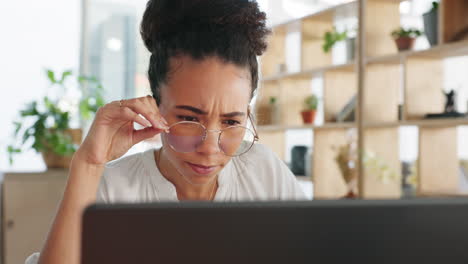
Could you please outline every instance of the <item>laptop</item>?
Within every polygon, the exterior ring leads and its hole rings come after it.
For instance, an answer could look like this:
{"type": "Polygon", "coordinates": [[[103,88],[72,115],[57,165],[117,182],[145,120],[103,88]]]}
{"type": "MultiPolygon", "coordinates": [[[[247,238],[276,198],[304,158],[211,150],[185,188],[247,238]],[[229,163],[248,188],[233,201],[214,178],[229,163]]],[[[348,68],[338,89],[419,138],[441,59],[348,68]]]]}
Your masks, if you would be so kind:
{"type": "Polygon", "coordinates": [[[332,264],[354,263],[365,264],[435,264],[468,263],[468,199],[416,199],[410,200],[375,201],[341,200],[327,201],[214,203],[192,202],[177,203],[92,205],[85,210],[83,218],[82,249],[82,264],[108,263],[117,264],[185,264],[189,263],[220,264],[242,264],[246,263],[265,264],[305,263],[332,264]]]}

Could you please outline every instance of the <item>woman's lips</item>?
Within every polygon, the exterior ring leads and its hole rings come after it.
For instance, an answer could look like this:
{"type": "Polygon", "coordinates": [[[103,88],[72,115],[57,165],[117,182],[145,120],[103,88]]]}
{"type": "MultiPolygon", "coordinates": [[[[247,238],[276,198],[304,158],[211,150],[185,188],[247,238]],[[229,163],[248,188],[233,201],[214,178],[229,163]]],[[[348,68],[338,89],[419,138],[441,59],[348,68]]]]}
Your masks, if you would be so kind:
{"type": "Polygon", "coordinates": [[[192,169],[192,170],[198,174],[205,175],[210,173],[214,171],[216,167],[217,166],[209,166],[209,167],[201,165],[191,163],[187,162],[187,163],[192,169]]]}

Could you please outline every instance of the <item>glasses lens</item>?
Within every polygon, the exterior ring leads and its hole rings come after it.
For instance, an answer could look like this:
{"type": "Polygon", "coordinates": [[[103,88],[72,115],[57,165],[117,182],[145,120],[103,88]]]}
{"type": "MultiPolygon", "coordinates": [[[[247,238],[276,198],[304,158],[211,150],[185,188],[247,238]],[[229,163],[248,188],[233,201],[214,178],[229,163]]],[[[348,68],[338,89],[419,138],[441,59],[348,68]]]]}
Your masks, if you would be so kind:
{"type": "Polygon", "coordinates": [[[250,149],[254,142],[254,133],[250,129],[243,127],[239,126],[235,127],[226,128],[221,135],[220,142],[220,146],[222,150],[226,155],[231,156],[238,156],[243,154],[250,149]]]}
{"type": "Polygon", "coordinates": [[[186,153],[195,151],[200,144],[202,143],[204,134],[204,128],[200,124],[191,122],[185,122],[187,123],[182,122],[175,125],[170,128],[169,132],[166,136],[168,142],[174,150],[178,152],[182,152],[186,153]]]}

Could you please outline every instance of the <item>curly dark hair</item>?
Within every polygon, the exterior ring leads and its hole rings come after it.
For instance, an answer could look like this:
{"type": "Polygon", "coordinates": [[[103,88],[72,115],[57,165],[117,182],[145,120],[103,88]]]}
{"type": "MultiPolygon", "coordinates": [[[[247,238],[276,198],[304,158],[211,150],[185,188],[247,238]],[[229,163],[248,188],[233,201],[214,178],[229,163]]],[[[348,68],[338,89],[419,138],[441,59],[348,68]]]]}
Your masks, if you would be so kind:
{"type": "Polygon", "coordinates": [[[258,65],[256,57],[262,55],[267,47],[266,38],[270,31],[266,26],[266,14],[260,11],[257,2],[253,0],[149,0],[140,25],[140,32],[146,48],[151,52],[148,72],[148,76],[153,96],[159,106],[161,100],[160,91],[161,87],[168,79],[170,59],[177,56],[190,55],[193,59],[200,60],[208,57],[215,56],[225,62],[234,64],[241,67],[249,67],[251,76],[251,99],[257,89],[258,75],[258,65]]]}

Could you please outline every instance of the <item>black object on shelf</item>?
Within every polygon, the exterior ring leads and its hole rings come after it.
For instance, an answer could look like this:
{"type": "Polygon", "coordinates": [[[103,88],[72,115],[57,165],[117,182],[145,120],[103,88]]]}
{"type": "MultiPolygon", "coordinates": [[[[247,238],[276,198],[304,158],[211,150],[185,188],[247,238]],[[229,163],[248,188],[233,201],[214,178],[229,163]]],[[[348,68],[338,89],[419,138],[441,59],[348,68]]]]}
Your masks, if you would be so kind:
{"type": "Polygon", "coordinates": [[[306,174],[306,162],[308,147],[306,146],[294,146],[291,151],[291,170],[295,176],[305,176],[306,174]]]}
{"type": "Polygon", "coordinates": [[[426,114],[425,117],[427,119],[434,119],[451,118],[466,118],[467,116],[466,114],[457,112],[448,112],[446,113],[436,113],[426,114]]]}
{"type": "Polygon", "coordinates": [[[425,118],[429,119],[446,118],[463,118],[467,116],[466,114],[457,112],[455,103],[456,93],[454,90],[449,90],[451,91],[447,93],[443,92],[446,97],[446,101],[443,113],[433,113],[427,114],[426,113],[425,118]]]}

